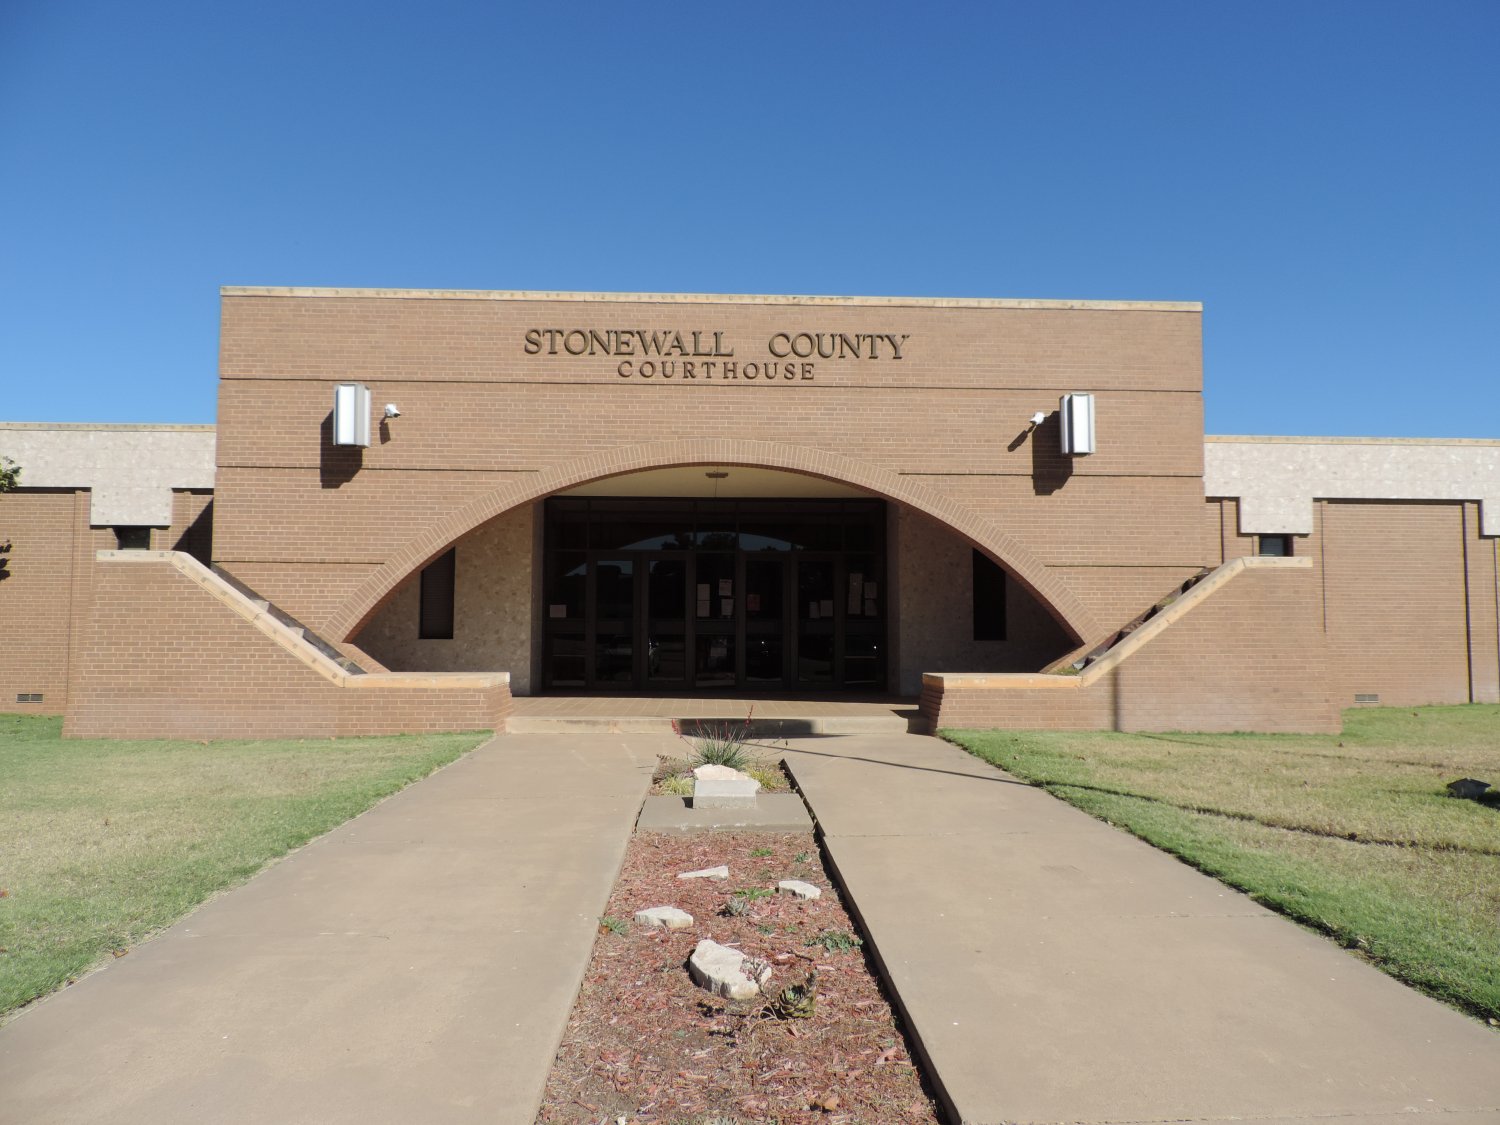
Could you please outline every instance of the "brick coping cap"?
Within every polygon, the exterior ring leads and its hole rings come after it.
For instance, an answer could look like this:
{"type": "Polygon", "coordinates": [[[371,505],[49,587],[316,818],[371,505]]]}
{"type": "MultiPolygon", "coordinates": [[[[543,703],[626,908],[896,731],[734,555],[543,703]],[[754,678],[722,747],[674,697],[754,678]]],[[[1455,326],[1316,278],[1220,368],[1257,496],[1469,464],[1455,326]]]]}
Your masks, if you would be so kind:
{"type": "Polygon", "coordinates": [[[1024,299],[804,295],[669,294],[659,293],[540,291],[519,290],[446,290],[270,286],[225,286],[220,289],[221,297],[297,297],[577,302],[612,303],[874,306],[905,306],[947,308],[1185,312],[1202,313],[1202,302],[1024,299]]]}
{"type": "Polygon", "coordinates": [[[1266,436],[1244,435],[1205,435],[1204,442],[1213,443],[1333,445],[1469,446],[1500,447],[1500,439],[1480,438],[1367,437],[1361,436],[1266,436]]]}

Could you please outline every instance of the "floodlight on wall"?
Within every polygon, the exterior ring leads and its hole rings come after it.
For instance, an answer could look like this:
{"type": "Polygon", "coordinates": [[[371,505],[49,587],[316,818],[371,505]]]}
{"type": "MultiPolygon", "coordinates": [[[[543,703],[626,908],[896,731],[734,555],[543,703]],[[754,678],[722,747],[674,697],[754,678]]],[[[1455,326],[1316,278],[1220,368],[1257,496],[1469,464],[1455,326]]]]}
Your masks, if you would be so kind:
{"type": "Polygon", "coordinates": [[[1064,395],[1060,398],[1061,449],[1064,454],[1075,455],[1091,454],[1095,452],[1095,403],[1093,394],[1073,393],[1064,395]]]}
{"type": "Polygon", "coordinates": [[[336,385],[333,415],[333,441],[335,445],[368,447],[370,443],[370,431],[371,397],[369,387],[356,383],[341,383],[336,385]]]}

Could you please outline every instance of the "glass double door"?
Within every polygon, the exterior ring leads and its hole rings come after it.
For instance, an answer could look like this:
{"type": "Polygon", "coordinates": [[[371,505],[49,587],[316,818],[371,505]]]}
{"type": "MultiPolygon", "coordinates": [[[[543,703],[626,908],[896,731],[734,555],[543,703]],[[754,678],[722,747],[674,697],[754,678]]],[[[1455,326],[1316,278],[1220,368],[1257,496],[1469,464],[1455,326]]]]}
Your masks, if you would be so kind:
{"type": "Polygon", "coordinates": [[[883,689],[884,616],[874,612],[864,577],[842,553],[765,553],[701,550],[624,552],[595,555],[588,560],[588,610],[584,641],[588,667],[579,669],[590,688],[649,691],[883,689]]]}

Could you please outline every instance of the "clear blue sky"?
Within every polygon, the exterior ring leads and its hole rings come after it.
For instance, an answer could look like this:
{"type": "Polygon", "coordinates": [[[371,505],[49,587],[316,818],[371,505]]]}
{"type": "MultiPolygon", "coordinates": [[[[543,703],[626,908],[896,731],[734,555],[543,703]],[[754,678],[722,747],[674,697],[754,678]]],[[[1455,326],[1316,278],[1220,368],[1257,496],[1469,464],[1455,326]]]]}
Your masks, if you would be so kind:
{"type": "Polygon", "coordinates": [[[1208,431],[1495,437],[1500,426],[1500,1],[1411,2],[754,4],[267,0],[232,5],[194,0],[0,0],[0,420],[206,422],[214,419],[220,284],[804,293],[1203,300],[1208,431]]]}

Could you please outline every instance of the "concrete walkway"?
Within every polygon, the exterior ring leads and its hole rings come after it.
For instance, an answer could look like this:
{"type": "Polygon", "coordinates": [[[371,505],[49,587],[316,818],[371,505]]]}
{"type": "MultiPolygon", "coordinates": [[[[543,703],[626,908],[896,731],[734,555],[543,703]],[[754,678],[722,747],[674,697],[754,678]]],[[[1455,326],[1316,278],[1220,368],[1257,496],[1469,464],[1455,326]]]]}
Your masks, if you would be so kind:
{"type": "Polygon", "coordinates": [[[491,743],[322,838],[0,1030],[0,1121],[6,1125],[232,1123],[531,1123],[655,760],[654,750],[622,737],[511,736],[491,743]]]}
{"type": "MultiPolygon", "coordinates": [[[[825,844],[954,1120],[973,1125],[1007,1122],[1299,1121],[1500,1123],[1500,1036],[1429,1000],[1166,856],[933,738],[896,734],[791,740],[785,754],[825,833],[825,844]]],[[[657,753],[677,750],[672,737],[509,735],[395,796],[0,1030],[0,1125],[68,1123],[531,1123],[657,753]]]]}
{"type": "Polygon", "coordinates": [[[1421,1119],[1452,1125],[1500,1121],[1500,1035],[1409,989],[1170,857],[931,737],[894,735],[791,741],[787,761],[820,823],[826,846],[955,1119],[969,1125],[1029,1122],[1301,1121],[1334,1117],[1340,1124],[1421,1119]]]}

